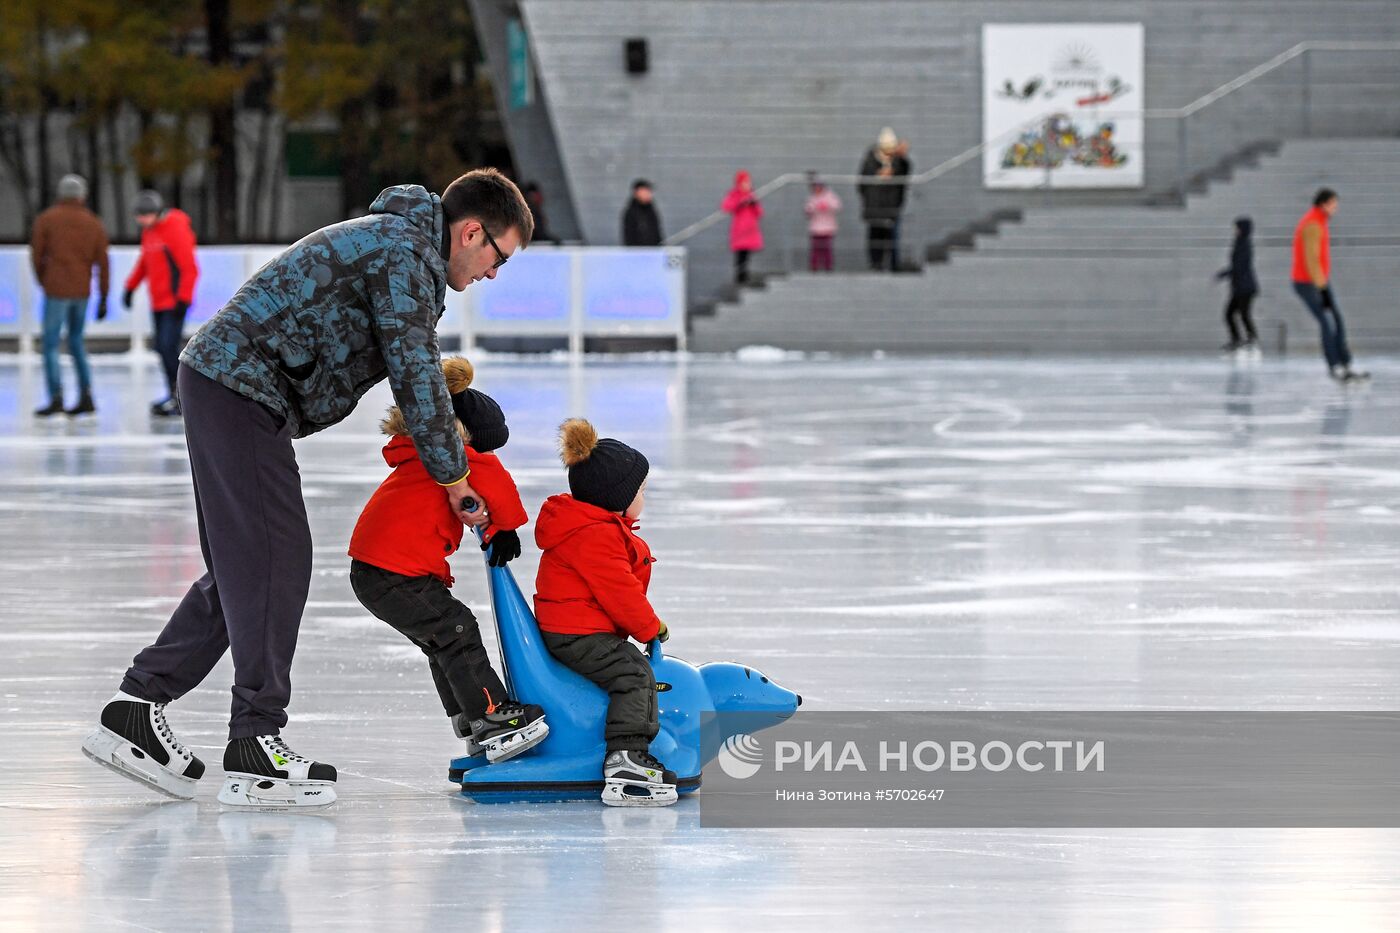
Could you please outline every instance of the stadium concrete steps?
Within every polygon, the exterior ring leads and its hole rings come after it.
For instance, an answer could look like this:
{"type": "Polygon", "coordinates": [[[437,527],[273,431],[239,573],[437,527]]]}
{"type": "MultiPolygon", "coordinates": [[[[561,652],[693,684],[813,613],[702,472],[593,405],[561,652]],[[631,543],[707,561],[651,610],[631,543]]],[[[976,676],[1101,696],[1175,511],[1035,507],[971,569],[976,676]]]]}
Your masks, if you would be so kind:
{"type": "Polygon", "coordinates": [[[1173,207],[1136,206],[1026,210],[1023,219],[974,238],[972,248],[952,248],[948,262],[926,265],[920,272],[894,275],[860,272],[793,275],[769,279],[761,289],[742,290],[736,302],[720,304],[712,317],[692,319],[691,348],[701,351],[730,351],[755,344],[807,351],[894,352],[1199,352],[1214,350],[1226,336],[1220,317],[1228,290],[1214,275],[1228,263],[1234,217],[1247,213],[1255,220],[1255,262],[1262,289],[1254,308],[1267,347],[1276,348],[1283,338],[1295,353],[1316,348],[1316,328],[1289,285],[1292,229],[1317,188],[1326,185],[1341,192],[1341,209],[1332,226],[1335,290],[1357,352],[1400,350],[1400,158],[1398,139],[1290,140],[1275,154],[1173,207]]]}

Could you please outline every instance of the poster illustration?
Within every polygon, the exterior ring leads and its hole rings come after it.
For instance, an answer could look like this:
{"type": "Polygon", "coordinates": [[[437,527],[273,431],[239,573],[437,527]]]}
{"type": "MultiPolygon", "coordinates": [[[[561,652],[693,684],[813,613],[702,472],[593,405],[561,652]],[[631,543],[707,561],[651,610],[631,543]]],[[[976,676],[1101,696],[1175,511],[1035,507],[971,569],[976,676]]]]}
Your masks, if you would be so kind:
{"type": "Polygon", "coordinates": [[[1140,188],[1144,182],[1144,57],[1144,30],[1141,23],[1113,24],[985,24],[983,32],[983,163],[986,188],[1140,188]]]}

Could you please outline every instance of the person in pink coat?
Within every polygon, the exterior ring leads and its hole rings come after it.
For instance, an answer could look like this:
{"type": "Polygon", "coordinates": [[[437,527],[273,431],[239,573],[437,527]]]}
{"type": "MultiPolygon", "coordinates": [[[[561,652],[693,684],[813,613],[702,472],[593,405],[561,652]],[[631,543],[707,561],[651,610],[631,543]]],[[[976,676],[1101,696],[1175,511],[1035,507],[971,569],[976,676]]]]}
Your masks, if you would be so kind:
{"type": "Polygon", "coordinates": [[[808,229],[810,240],[809,266],[812,272],[833,270],[833,241],[838,228],[837,215],[842,206],[839,196],[813,174],[809,173],[809,197],[805,206],[805,212],[808,218],[808,229]]]}
{"type": "Polygon", "coordinates": [[[748,281],[748,264],[751,253],[763,249],[763,238],[760,222],[763,212],[762,204],[753,197],[750,173],[740,169],[735,175],[733,187],[724,198],[721,207],[723,211],[732,215],[730,226],[730,248],[735,258],[735,283],[742,285],[748,281]]]}

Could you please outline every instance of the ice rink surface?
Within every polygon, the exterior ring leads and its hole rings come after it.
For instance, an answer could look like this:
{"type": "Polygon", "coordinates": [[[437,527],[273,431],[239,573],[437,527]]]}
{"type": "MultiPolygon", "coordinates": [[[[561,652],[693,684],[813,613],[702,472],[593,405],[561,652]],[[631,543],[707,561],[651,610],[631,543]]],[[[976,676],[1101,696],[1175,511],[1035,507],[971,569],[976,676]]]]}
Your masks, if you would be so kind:
{"type": "MultiPolygon", "coordinates": [[[[1241,369],[1221,360],[670,360],[589,362],[482,360],[477,385],[502,402],[513,434],[503,453],[531,510],[567,484],[553,452],[554,425],[575,413],[647,453],[653,467],[641,532],[657,555],[652,598],[674,633],[668,650],[689,660],[740,659],[802,694],[805,709],[1400,709],[1400,392],[1400,360],[1365,360],[1377,378],[1368,388],[1339,389],[1312,354],[1241,369]]],[[[0,651],[5,749],[0,765],[0,928],[7,930],[444,930],[591,929],[1334,930],[1394,928],[1400,912],[1400,830],[704,830],[693,798],[667,811],[614,811],[595,804],[473,805],[455,796],[445,768],[460,746],[442,717],[420,652],[358,606],[349,588],[345,544],[360,507],[385,472],[376,423],[390,397],[381,385],[346,423],[297,445],[318,560],[293,672],[290,744],[340,768],[340,802],[321,815],[222,812],[216,802],[231,670],[226,659],[204,685],[169,709],[174,728],[211,765],[195,802],[169,803],[85,761],[78,747],[133,654],[153,638],[201,566],[181,429],[145,414],[159,393],[153,364],[100,360],[96,420],[35,422],[42,371],[36,361],[0,363],[0,651]]],[[[457,592],[490,628],[480,564],[466,551],[456,560],[457,592]]],[[[538,553],[528,544],[514,571],[529,594],[538,553]]]]}

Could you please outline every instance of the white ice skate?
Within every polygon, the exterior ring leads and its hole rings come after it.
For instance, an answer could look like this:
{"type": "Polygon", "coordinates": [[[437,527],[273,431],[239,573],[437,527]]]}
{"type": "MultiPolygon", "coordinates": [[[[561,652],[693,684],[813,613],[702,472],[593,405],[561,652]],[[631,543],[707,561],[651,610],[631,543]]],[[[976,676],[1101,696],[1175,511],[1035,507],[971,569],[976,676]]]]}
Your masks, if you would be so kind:
{"type": "Polygon", "coordinates": [[[546,738],[549,732],[542,709],[538,705],[506,701],[471,724],[471,739],[468,744],[469,755],[473,743],[486,754],[489,763],[496,763],[510,759],[532,748],[546,738]]]}
{"type": "Polygon", "coordinates": [[[673,805],[677,802],[676,776],[647,752],[613,751],[607,755],[604,765],[605,786],[600,799],[606,805],[616,807],[657,807],[673,805]]]}
{"type": "Polygon", "coordinates": [[[230,740],[224,755],[225,782],[218,795],[219,802],[229,806],[279,810],[323,808],[336,801],[336,769],[331,765],[313,761],[295,753],[280,736],[259,736],[230,740]]]}
{"type": "Polygon", "coordinates": [[[155,704],[119,691],[103,708],[100,727],[83,741],[82,750],[87,757],[122,776],[142,783],[167,796],[183,800],[194,798],[197,782],[204,772],[205,764],[176,739],[165,718],[165,704],[155,704]]]}

